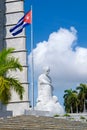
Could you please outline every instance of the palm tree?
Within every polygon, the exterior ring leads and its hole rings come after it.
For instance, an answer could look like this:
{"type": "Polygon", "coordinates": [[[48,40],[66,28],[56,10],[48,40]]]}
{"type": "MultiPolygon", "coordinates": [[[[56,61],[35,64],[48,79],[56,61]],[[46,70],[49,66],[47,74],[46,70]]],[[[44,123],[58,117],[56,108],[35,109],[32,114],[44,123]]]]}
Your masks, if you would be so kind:
{"type": "Polygon", "coordinates": [[[79,90],[79,95],[78,95],[80,102],[80,111],[83,112],[81,111],[86,112],[86,106],[85,102],[87,99],[87,84],[82,84],[82,83],[75,89],[79,90]]]}
{"type": "Polygon", "coordinates": [[[71,113],[79,111],[78,110],[78,96],[76,91],[71,89],[66,90],[64,91],[65,93],[63,99],[64,97],[64,103],[66,112],[71,113]]]}
{"type": "Polygon", "coordinates": [[[72,114],[72,108],[71,101],[70,97],[71,98],[72,89],[69,89],[64,91],[65,92],[64,97],[64,103],[66,112],[70,113],[71,112],[72,114]]]}
{"type": "Polygon", "coordinates": [[[10,49],[3,49],[1,53],[0,51],[0,101],[4,104],[8,104],[9,100],[10,102],[11,96],[11,89],[14,89],[19,96],[19,97],[22,101],[23,97],[24,89],[20,82],[19,81],[19,80],[13,77],[7,75],[9,71],[16,71],[18,70],[22,71],[23,70],[22,66],[19,62],[17,58],[13,58],[15,57],[11,56],[11,53],[15,50],[12,48],[8,48],[10,49]]]}
{"type": "Polygon", "coordinates": [[[77,91],[74,90],[72,93],[72,98],[74,110],[75,113],[78,113],[78,108],[79,102],[78,95],[77,91]]]}

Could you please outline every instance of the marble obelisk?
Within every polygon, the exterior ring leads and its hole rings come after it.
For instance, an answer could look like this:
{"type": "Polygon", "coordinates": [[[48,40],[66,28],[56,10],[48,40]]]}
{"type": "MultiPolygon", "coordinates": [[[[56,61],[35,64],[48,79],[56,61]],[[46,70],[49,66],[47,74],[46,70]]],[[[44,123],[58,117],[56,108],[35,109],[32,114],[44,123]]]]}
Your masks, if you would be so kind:
{"type": "Polygon", "coordinates": [[[18,96],[13,90],[12,93],[12,98],[8,105],[7,106],[7,110],[9,110],[13,112],[13,116],[20,115],[24,114],[26,109],[27,111],[29,108],[29,103],[28,88],[29,84],[28,86],[28,71],[27,58],[26,41],[25,30],[23,30],[23,32],[18,35],[14,37],[10,34],[9,29],[15,25],[18,21],[24,14],[24,1],[22,0],[0,0],[0,29],[1,27],[0,32],[1,32],[0,35],[0,50],[5,47],[7,48],[11,47],[16,49],[15,50],[13,54],[12,55],[17,58],[19,58],[19,60],[23,67],[23,71],[22,72],[16,71],[18,72],[12,72],[11,75],[19,79],[23,86],[24,86],[25,91],[22,102],[21,99],[20,101],[18,96]]]}

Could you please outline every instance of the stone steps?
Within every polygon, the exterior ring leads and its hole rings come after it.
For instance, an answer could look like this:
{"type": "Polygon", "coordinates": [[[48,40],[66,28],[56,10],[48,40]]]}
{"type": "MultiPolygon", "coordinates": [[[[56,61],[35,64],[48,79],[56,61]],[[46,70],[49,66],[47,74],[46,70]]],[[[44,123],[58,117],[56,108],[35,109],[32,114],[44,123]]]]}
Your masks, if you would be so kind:
{"type": "Polygon", "coordinates": [[[37,117],[29,115],[30,116],[26,115],[28,116],[20,116],[9,118],[4,119],[0,119],[0,130],[87,130],[87,123],[83,123],[78,121],[72,121],[64,119],[58,119],[50,117],[37,117]]]}

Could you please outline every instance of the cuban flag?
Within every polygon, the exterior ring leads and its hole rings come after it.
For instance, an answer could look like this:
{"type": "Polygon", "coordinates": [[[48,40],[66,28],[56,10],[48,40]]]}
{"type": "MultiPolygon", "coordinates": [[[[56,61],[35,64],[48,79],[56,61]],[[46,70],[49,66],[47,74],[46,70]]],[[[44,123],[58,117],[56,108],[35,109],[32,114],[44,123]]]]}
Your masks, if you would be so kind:
{"type": "Polygon", "coordinates": [[[15,36],[20,33],[21,33],[24,27],[30,24],[31,24],[32,20],[31,22],[32,17],[31,19],[32,15],[32,11],[30,11],[24,15],[13,28],[10,29],[10,33],[11,32],[13,36],[15,36]]]}

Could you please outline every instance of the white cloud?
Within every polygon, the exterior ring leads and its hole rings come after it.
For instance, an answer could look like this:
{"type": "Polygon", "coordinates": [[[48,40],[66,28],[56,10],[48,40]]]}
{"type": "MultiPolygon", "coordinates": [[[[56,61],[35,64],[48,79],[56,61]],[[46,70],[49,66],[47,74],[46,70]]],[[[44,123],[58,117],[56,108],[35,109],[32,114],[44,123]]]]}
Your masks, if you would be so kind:
{"type": "MultiPolygon", "coordinates": [[[[35,77],[36,81],[37,79],[37,78],[40,73],[42,73],[42,67],[46,65],[50,66],[51,72],[51,76],[55,89],[67,89],[68,86],[72,87],[72,85],[77,84],[81,82],[86,82],[87,76],[87,49],[77,46],[73,51],[73,46],[76,44],[77,40],[77,32],[75,28],[73,27],[72,26],[69,30],[64,28],[61,28],[56,32],[51,33],[48,39],[48,41],[44,41],[37,44],[37,46],[34,50],[34,61],[35,77]]],[[[29,65],[31,62],[31,53],[29,56],[29,65]]]]}

